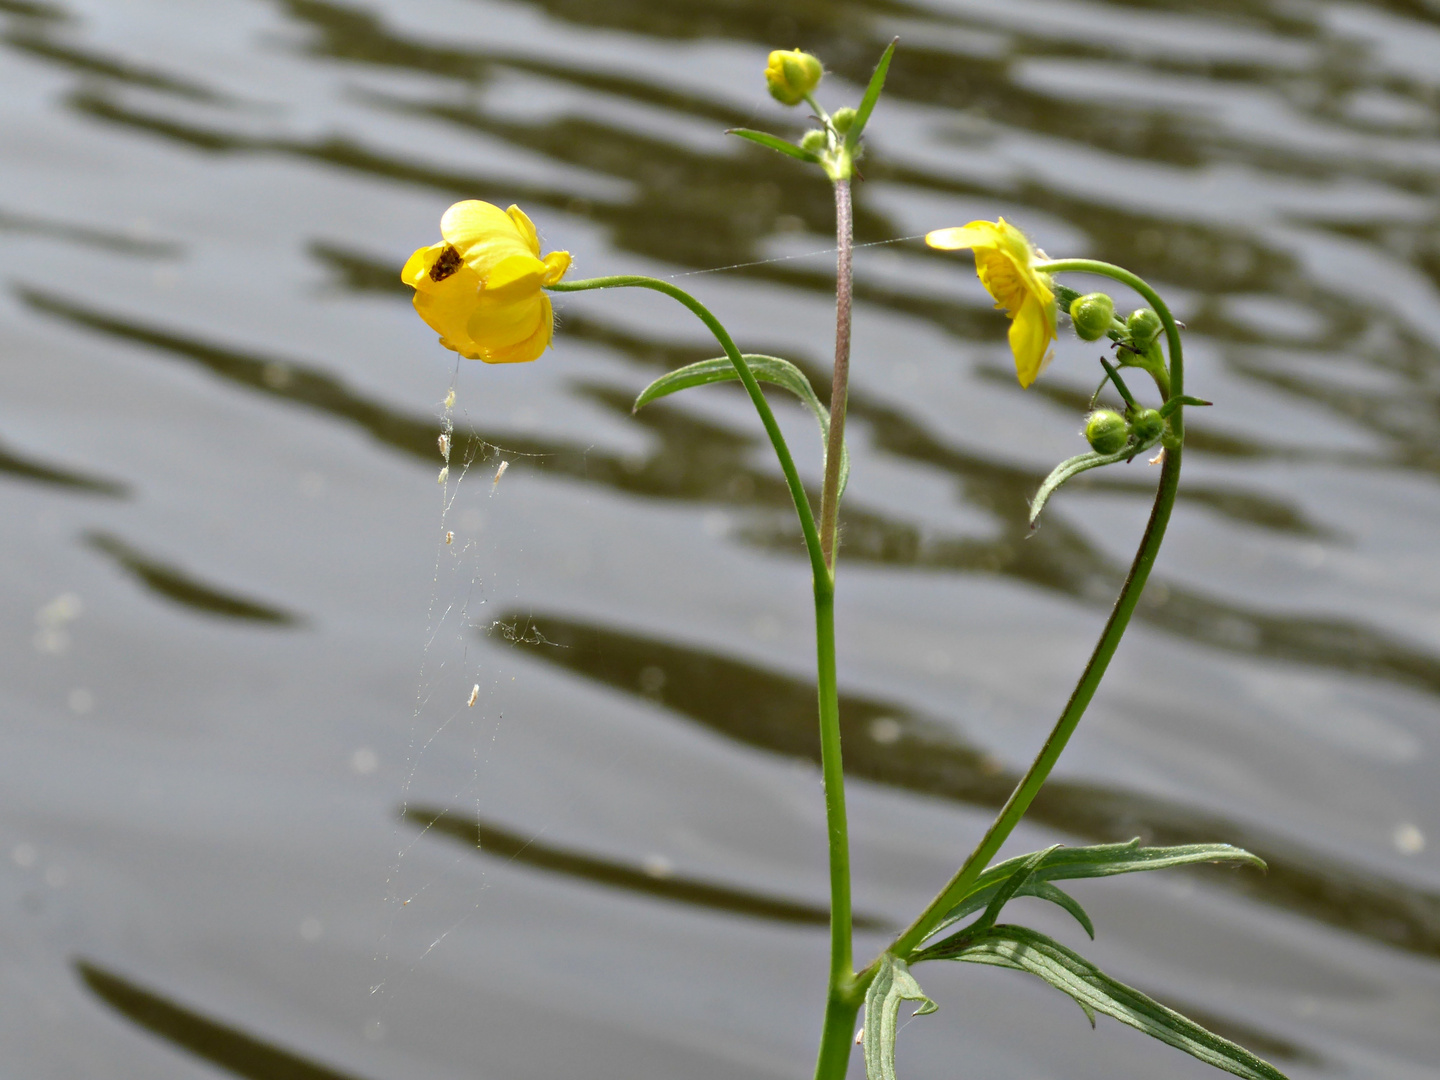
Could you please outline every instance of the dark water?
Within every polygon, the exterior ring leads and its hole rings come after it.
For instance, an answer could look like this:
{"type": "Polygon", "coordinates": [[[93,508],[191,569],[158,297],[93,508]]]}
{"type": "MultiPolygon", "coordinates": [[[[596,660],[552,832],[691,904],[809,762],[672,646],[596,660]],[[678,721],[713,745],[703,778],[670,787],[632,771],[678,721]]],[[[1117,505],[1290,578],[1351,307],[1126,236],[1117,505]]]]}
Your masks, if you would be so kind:
{"type": "MultiPolygon", "coordinates": [[[[0,0],[1,523],[4,551],[0,1044],[13,1076],[334,1078],[807,1076],[826,966],[824,828],[813,726],[808,580],[780,479],[744,399],[715,387],[629,414],[634,392],[665,368],[715,353],[699,325],[656,296],[564,296],[555,350],[533,366],[459,368],[451,477],[442,488],[436,439],[455,364],[413,315],[396,270],[457,197],[521,203],[579,272],[685,276],[751,351],[788,355],[820,380],[832,319],[829,191],[820,179],[720,133],[737,124],[787,129],[758,76],[769,48],[803,45],[827,59],[826,103],[852,102],[886,40],[901,39],[856,200],[859,309],[839,619],[861,954],[870,955],[953,871],[1047,730],[1094,638],[1147,511],[1155,471],[1137,461],[1064,491],[1028,537],[1024,502],[1052,464],[1072,452],[1097,365],[1073,340],[1031,392],[1015,386],[999,319],[965,265],[925,252],[916,233],[1003,213],[1054,255],[1108,258],[1151,278],[1189,324],[1189,390],[1217,402],[1192,427],[1182,497],[1147,600],[1084,726],[1013,846],[1114,839],[1235,841],[1272,867],[1081,884],[1101,965],[1303,1076],[1440,1078],[1440,580],[1433,538],[1440,534],[1440,7],[1432,2],[905,0],[604,0],[323,2],[0,0]]],[[[900,1069],[909,1077],[1202,1077],[1207,1069],[1104,1019],[1094,1033],[1070,1002],[1019,974],[929,964],[919,975],[943,1008],[902,1035],[900,1069]]],[[[818,442],[800,410],[780,406],[804,470],[818,475],[818,442]]],[[[1073,928],[1039,908],[1031,920],[1079,947],[1073,928]]]]}

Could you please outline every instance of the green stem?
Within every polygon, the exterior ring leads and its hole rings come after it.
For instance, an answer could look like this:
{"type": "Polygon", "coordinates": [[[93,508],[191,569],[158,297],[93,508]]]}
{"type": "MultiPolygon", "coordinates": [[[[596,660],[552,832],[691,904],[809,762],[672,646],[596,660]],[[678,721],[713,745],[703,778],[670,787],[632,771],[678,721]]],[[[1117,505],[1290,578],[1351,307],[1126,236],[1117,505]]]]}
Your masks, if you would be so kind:
{"type": "Polygon", "coordinates": [[[725,328],[707,308],[687,292],[668,282],[639,275],[616,275],[555,284],[546,287],[553,292],[575,292],[606,288],[629,287],[645,288],[670,296],[696,314],[712,333],[735,368],[770,438],[786,480],[799,518],[816,583],[830,578],[812,509],[785,439],[756,378],[725,328]]]}
{"type": "MultiPolygon", "coordinates": [[[[1134,560],[1110,616],[1070,698],[1039,753],[980,842],[958,872],[911,925],[897,937],[887,951],[906,959],[967,893],[1018,824],[1049,775],[1083,715],[1101,681],[1135,610],[1161,545],[1175,502],[1181,466],[1183,429],[1179,424],[1180,408],[1172,416],[1162,471],[1151,513],[1134,560]]],[[[1048,273],[1081,272],[1100,274],[1127,284],[1148,301],[1164,323],[1170,354],[1170,385],[1176,396],[1183,390],[1183,355],[1178,329],[1167,306],[1147,283],[1125,269],[1092,260],[1066,260],[1037,264],[1037,268],[1048,273]]],[[[873,963],[856,978],[856,988],[868,986],[878,965],[873,963]]]]}
{"type": "Polygon", "coordinates": [[[816,576],[814,594],[816,616],[817,658],[822,768],[826,806],[831,902],[831,951],[825,1015],[815,1074],[816,1080],[828,1080],[843,1077],[848,1063],[859,998],[853,994],[855,974],[853,968],[850,855],[839,721],[834,622],[834,578],[816,576]]]}

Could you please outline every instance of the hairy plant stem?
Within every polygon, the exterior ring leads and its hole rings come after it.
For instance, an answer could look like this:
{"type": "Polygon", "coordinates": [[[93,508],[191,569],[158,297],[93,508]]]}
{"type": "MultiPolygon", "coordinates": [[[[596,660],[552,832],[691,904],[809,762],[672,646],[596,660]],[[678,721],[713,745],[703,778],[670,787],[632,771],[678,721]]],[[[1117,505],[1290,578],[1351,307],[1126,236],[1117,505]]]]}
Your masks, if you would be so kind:
{"type": "Polygon", "coordinates": [[[848,389],[848,377],[851,343],[853,232],[853,215],[849,180],[837,180],[834,184],[836,207],[837,257],[837,289],[835,355],[830,402],[830,424],[821,504],[820,537],[826,564],[832,572],[835,564],[841,467],[848,389]]]}
{"type": "Polygon", "coordinates": [[[838,702],[834,625],[834,588],[838,538],[838,516],[851,343],[853,216],[849,179],[834,180],[836,208],[837,255],[835,356],[829,407],[830,411],[819,532],[827,572],[814,578],[814,592],[817,632],[817,678],[822,766],[826,807],[831,897],[831,952],[825,1011],[815,1073],[816,1080],[839,1080],[845,1075],[853,1042],[852,1034],[860,999],[854,992],[850,860],[838,702]]]}
{"type": "MultiPolygon", "coordinates": [[[[1180,408],[1174,410],[1165,439],[1165,458],[1152,510],[1134,560],[1113,609],[1070,698],[1039,753],[971,855],[956,874],[913,923],[896,938],[887,951],[905,960],[967,893],[1018,824],[1055,765],[1098,688],[1135,610],[1162,542],[1175,502],[1181,466],[1183,431],[1180,408]]],[[[1177,326],[1167,306],[1148,284],[1125,269],[1093,260],[1065,260],[1037,264],[1036,268],[1048,273],[1077,272],[1101,274],[1130,286],[1151,304],[1165,326],[1170,357],[1168,386],[1161,390],[1176,395],[1183,394],[1183,354],[1177,326]]],[[[878,959],[855,978],[857,990],[868,986],[878,966],[878,959]]]]}

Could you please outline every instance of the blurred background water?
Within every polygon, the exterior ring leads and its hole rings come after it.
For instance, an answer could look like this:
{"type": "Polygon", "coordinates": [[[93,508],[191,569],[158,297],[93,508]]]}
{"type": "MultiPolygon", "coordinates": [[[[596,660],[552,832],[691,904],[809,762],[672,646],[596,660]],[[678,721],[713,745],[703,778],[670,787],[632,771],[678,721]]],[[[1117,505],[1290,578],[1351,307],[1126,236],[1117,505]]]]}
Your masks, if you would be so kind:
{"type": "MultiPolygon", "coordinates": [[[[769,48],[805,46],[827,61],[826,104],[854,102],[886,40],[901,37],[856,198],[859,301],[839,619],[861,954],[868,956],[946,880],[1033,753],[1087,655],[1146,515],[1156,471],[1138,461],[1067,488],[1028,537],[1024,502],[1053,463],[1072,454],[1098,365],[1073,338],[1035,389],[1017,387],[998,318],[967,266],[913,239],[928,229],[1004,214],[1051,253],[1112,259],[1152,279],[1189,325],[1189,390],[1217,404],[1192,414],[1182,499],[1140,616],[1054,781],[1012,843],[1226,840],[1252,847],[1272,867],[1081,884],[1100,933],[1092,946],[1047,910],[1025,914],[1112,971],[1304,1077],[1440,1078],[1440,578],[1433,539],[1440,534],[1440,6],[1432,0],[685,0],[209,0],[0,0],[0,501],[5,554],[0,632],[0,1044],[16,1077],[799,1077],[810,1070],[826,962],[824,818],[815,760],[808,577],[777,470],[744,398],[722,386],[629,413],[634,393],[663,370],[716,352],[697,322],[656,296],[564,296],[554,350],[533,366],[456,365],[412,312],[397,268],[459,197],[521,203],[581,274],[681,275],[751,350],[790,356],[821,386],[833,315],[830,193],[820,177],[721,133],[736,124],[799,132],[759,77],[769,48]],[[444,397],[454,385],[455,450],[448,485],[436,484],[444,397]]],[[[929,965],[919,974],[943,1009],[903,1032],[899,1067],[909,1077],[1202,1077],[1208,1069],[1107,1020],[1095,1032],[1061,995],[1019,973],[929,965]]],[[[819,442],[799,409],[778,403],[806,474],[818,478],[819,442]]]]}

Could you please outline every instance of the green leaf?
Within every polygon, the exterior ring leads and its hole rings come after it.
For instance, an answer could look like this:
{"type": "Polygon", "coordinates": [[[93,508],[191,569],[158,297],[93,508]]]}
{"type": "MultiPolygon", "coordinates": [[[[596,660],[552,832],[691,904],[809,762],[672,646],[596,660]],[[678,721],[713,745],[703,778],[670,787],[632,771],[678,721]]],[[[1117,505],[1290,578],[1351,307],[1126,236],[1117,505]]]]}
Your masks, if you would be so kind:
{"type": "Polygon", "coordinates": [[[1001,924],[979,931],[955,951],[933,957],[1005,967],[1034,974],[1069,995],[1084,1009],[1094,1025],[1093,1012],[1104,1013],[1206,1063],[1248,1080],[1287,1080],[1282,1073],[1242,1047],[1219,1036],[1138,991],[1101,972],[1094,964],[1049,937],[1024,927],[1001,924]]]}
{"type": "Polygon", "coordinates": [[[973,928],[988,927],[995,923],[1002,909],[1023,885],[1031,875],[1060,844],[1031,854],[996,888],[982,915],[973,928]]]}
{"type": "Polygon", "coordinates": [[[1158,437],[1147,441],[1133,441],[1116,453],[1106,455],[1093,451],[1078,455],[1061,463],[1046,478],[1031,503],[1029,521],[1032,528],[1050,497],[1067,481],[1088,470],[1129,460],[1160,442],[1158,437]]]}
{"type": "MultiPolygon", "coordinates": [[[[782,387],[797,396],[813,413],[819,425],[823,452],[828,446],[830,417],[804,373],[792,363],[782,358],[758,354],[741,354],[757,380],[782,387]]],[[[719,357],[698,362],[667,373],[654,381],[641,392],[633,405],[633,412],[657,399],[692,387],[739,379],[739,373],[729,358],[719,357]]],[[[843,493],[848,478],[849,466],[848,450],[842,446],[840,481],[840,492],[843,493]]]]}
{"type": "Polygon", "coordinates": [[[822,163],[819,155],[771,134],[751,129],[737,128],[727,130],[726,134],[731,134],[751,141],[786,155],[814,164],[822,163]]]}
{"type": "Polygon", "coordinates": [[[852,124],[845,136],[845,149],[852,154],[857,144],[882,91],[888,70],[898,39],[894,38],[888,45],[875,69],[852,124]]]}
{"type": "MultiPolygon", "coordinates": [[[[1014,894],[1015,898],[1029,896],[1048,901],[1061,907],[1074,917],[1092,940],[1095,936],[1094,926],[1087,913],[1079,903],[1070,895],[1051,883],[1031,877],[1014,894]]],[[[1000,886],[992,886],[973,894],[950,911],[940,928],[945,928],[986,907],[999,890],[1000,886]]]]}
{"type": "Polygon", "coordinates": [[[934,1012],[938,1007],[923,991],[910,973],[906,962],[887,952],[882,956],[879,968],[867,992],[862,1036],[867,1080],[895,1080],[894,1062],[898,1015],[901,1002],[907,1000],[921,1002],[913,1015],[922,1015],[934,1012]]]}
{"type": "MultiPolygon", "coordinates": [[[[1100,877],[1204,863],[1241,863],[1265,870],[1264,861],[1246,850],[1226,844],[1198,844],[1163,847],[1142,847],[1138,838],[1128,842],[1076,847],[1050,848],[1043,862],[1032,870],[1017,895],[1034,895],[1060,903],[1058,899],[1040,894],[1038,887],[1049,881],[1100,877]]],[[[988,868],[977,878],[966,897],[950,910],[929,936],[933,936],[987,904],[1002,884],[1034,857],[1034,853],[1011,858],[988,868]]]]}

